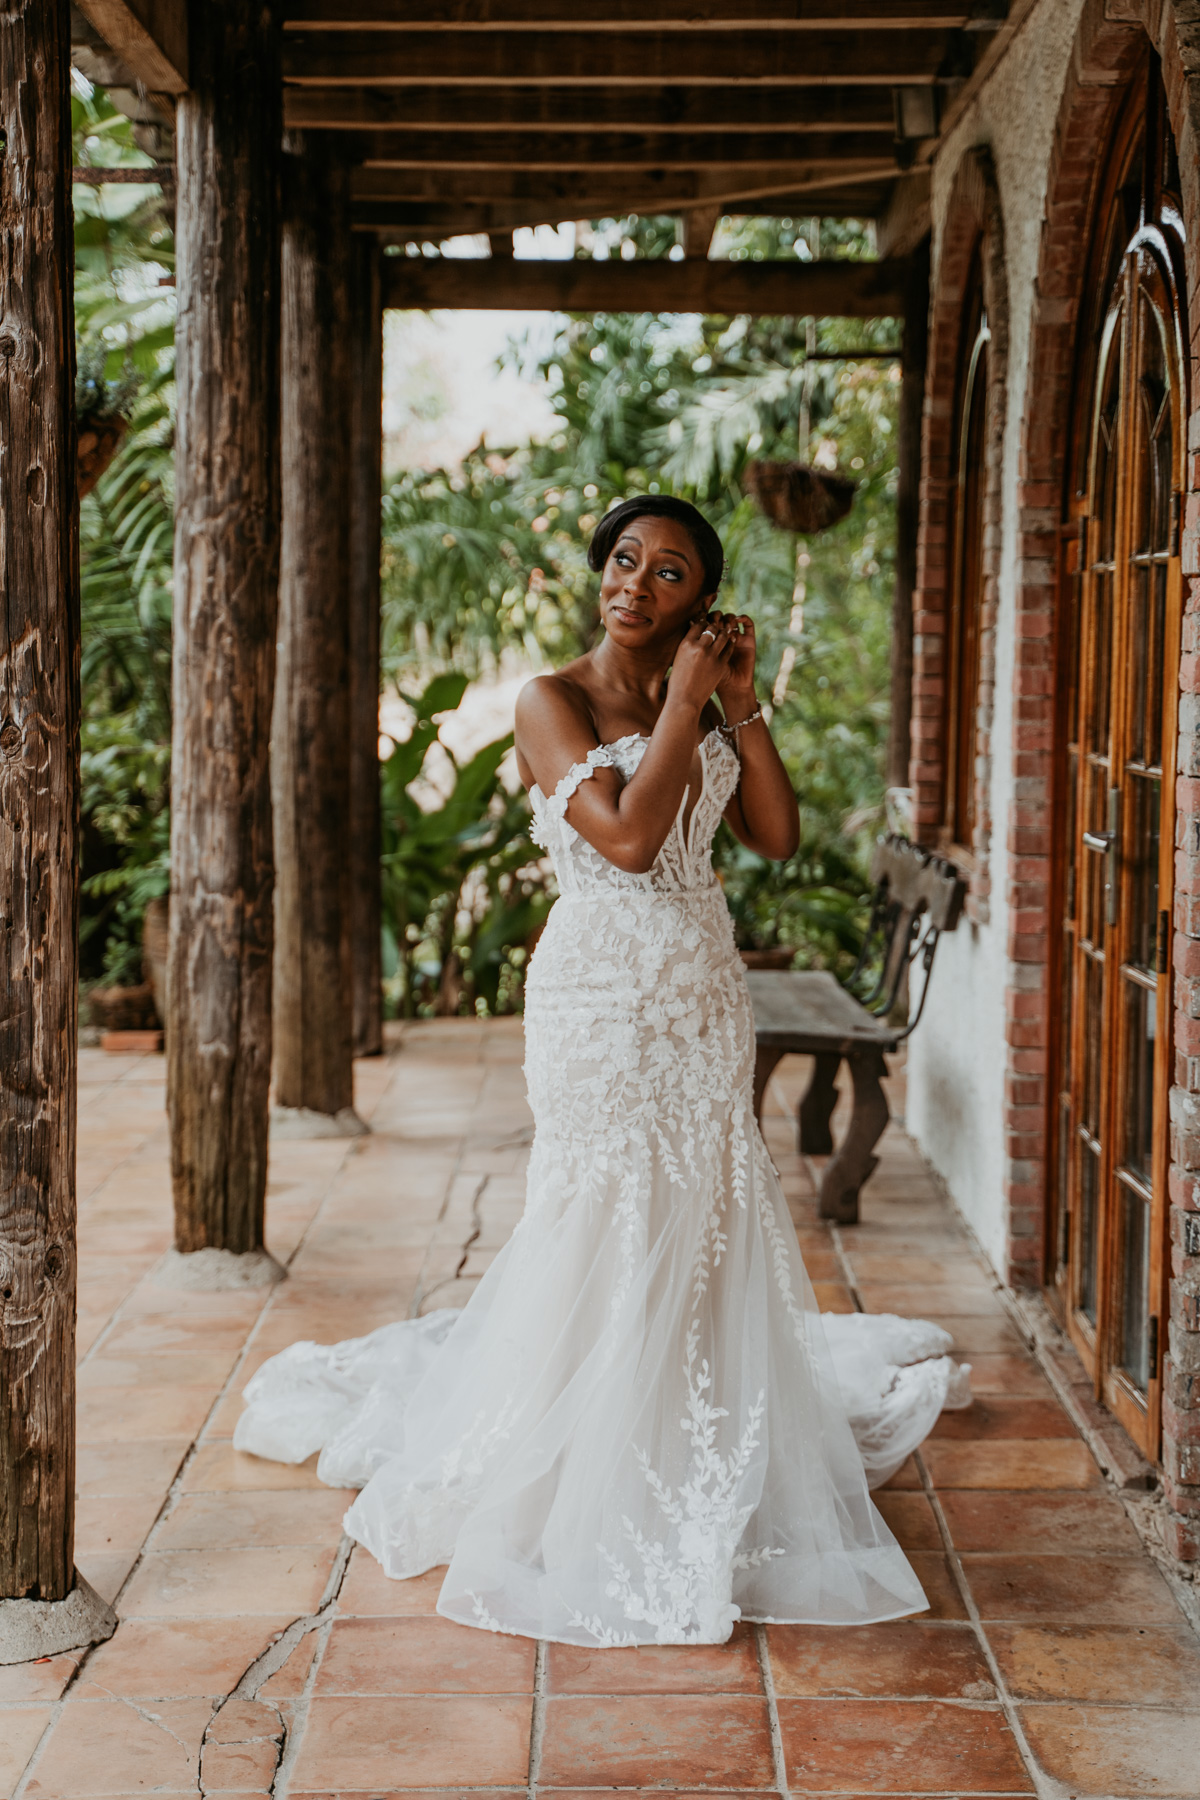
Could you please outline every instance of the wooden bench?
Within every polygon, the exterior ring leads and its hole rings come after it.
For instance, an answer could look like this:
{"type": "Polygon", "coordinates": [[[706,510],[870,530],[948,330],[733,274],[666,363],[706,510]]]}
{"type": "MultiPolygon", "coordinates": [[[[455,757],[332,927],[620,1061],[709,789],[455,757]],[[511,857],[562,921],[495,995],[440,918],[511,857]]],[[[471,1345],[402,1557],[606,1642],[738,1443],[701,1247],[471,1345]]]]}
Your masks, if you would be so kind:
{"type": "Polygon", "coordinates": [[[798,1146],[804,1154],[831,1156],[820,1181],[820,1215],[844,1224],[857,1221],[860,1187],[878,1164],[874,1149],[890,1117],[881,1081],[886,1072],[885,1058],[915,1029],[923,1011],[938,939],[957,926],[967,886],[954,864],[891,833],[878,843],[872,865],[873,903],[863,951],[846,988],[826,971],[786,972],[748,971],[756,1031],[755,1109],[760,1119],[769,1078],[780,1059],[789,1052],[813,1055],[815,1071],[798,1108],[798,1146]],[[843,1143],[834,1147],[830,1123],[836,1100],[836,1076],[842,1060],[848,1064],[853,1094],[852,1113],[843,1143]],[[904,1025],[890,1023],[899,995],[908,993],[907,976],[919,964],[923,979],[919,1001],[904,1025]]]}

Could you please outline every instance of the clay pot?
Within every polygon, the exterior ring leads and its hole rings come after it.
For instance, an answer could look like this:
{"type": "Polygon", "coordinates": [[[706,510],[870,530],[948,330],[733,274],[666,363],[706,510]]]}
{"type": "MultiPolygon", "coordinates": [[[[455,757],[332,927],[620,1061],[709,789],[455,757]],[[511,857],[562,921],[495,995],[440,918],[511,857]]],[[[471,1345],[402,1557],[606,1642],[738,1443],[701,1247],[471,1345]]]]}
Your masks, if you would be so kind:
{"type": "Polygon", "coordinates": [[[798,462],[755,461],[747,465],[745,476],[746,489],[772,523],[784,529],[804,534],[812,534],[840,521],[850,512],[856,484],[843,476],[815,469],[798,462]]]}
{"type": "Polygon", "coordinates": [[[77,441],[78,492],[81,498],[92,490],[119,450],[129,422],[118,414],[109,417],[97,416],[81,421],[77,441]]]}
{"type": "Polygon", "coordinates": [[[169,921],[169,903],[166,895],[152,900],[146,906],[143,923],[143,974],[152,992],[159,1020],[166,1023],[166,979],[169,921]]]}
{"type": "Polygon", "coordinates": [[[152,1032],[161,1028],[150,983],[144,982],[136,986],[92,989],[86,1002],[91,1024],[105,1033],[152,1032]]]}
{"type": "Polygon", "coordinates": [[[742,949],[739,954],[747,968],[762,970],[789,970],[793,964],[796,953],[794,947],[778,946],[764,949],[742,949]]]}

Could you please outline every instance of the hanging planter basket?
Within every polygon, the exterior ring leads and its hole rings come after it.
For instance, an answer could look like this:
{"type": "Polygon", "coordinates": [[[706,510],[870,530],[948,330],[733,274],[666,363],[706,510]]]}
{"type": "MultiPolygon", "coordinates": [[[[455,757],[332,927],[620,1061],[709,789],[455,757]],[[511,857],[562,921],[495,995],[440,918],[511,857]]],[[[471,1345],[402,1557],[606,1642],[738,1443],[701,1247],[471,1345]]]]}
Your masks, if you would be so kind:
{"type": "Polygon", "coordinates": [[[78,491],[81,498],[91,492],[116,455],[128,428],[128,420],[117,413],[109,416],[95,415],[79,421],[77,451],[78,491]]]}
{"type": "Polygon", "coordinates": [[[849,513],[857,483],[840,475],[816,469],[798,462],[752,461],[746,466],[745,487],[765,515],[779,528],[807,535],[818,532],[840,521],[849,513]]]}

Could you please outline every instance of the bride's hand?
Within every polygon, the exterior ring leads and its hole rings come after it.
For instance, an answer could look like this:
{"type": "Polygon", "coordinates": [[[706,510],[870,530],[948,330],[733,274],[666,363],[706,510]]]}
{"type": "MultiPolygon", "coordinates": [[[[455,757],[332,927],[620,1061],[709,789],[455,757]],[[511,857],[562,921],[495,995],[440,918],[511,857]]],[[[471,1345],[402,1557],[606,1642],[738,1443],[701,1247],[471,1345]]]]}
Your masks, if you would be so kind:
{"type": "Polygon", "coordinates": [[[712,618],[720,621],[729,636],[730,654],[726,662],[723,676],[716,690],[726,716],[736,721],[741,711],[752,712],[757,704],[755,690],[756,642],[754,621],[748,615],[714,614],[712,618]]]}
{"type": "Polygon", "coordinates": [[[669,685],[670,699],[692,705],[698,714],[723,684],[733,650],[731,635],[720,614],[696,621],[689,628],[675,653],[669,685]]]}

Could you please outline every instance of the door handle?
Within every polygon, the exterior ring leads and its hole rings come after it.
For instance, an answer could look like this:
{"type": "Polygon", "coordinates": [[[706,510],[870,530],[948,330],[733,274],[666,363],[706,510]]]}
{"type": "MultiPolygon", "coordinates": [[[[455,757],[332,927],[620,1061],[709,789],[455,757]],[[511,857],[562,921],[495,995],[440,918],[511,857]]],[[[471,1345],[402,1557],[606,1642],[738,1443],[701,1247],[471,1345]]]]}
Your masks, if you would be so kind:
{"type": "Polygon", "coordinates": [[[1105,882],[1105,920],[1108,925],[1115,925],[1117,917],[1121,789],[1115,785],[1107,791],[1107,830],[1102,833],[1083,831],[1081,842],[1086,849],[1106,857],[1105,882]]]}

